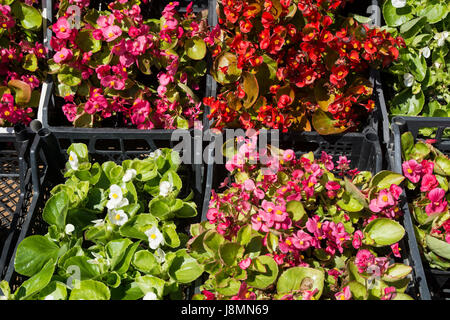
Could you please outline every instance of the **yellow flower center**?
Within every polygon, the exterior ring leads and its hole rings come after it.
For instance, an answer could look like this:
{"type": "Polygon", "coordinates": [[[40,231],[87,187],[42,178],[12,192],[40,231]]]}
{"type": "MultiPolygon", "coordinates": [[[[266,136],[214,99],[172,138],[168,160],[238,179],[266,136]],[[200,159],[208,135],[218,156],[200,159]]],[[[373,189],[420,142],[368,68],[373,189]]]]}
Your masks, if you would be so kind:
{"type": "Polygon", "coordinates": [[[285,242],[289,247],[292,243],[288,238],[285,242]]]}
{"type": "Polygon", "coordinates": [[[114,86],[115,82],[113,81],[111,81],[110,84],[112,86],[114,86]]]}
{"type": "Polygon", "coordinates": [[[314,183],[310,182],[308,183],[308,187],[310,187],[310,188],[314,186],[314,183]]]}
{"type": "Polygon", "coordinates": [[[341,295],[339,299],[341,300],[345,300],[345,296],[343,295],[341,295]]]}
{"type": "Polygon", "coordinates": [[[156,234],[151,234],[150,238],[152,239],[156,239],[157,235],[156,237],[156,234]]]}
{"type": "Polygon", "coordinates": [[[109,38],[112,38],[114,35],[111,31],[108,35],[109,38]]]}
{"type": "Polygon", "coordinates": [[[388,198],[385,194],[382,198],[383,201],[386,202],[388,201],[388,198]]]}
{"type": "Polygon", "coordinates": [[[284,213],[280,210],[277,210],[276,213],[277,215],[281,215],[284,213]]]}
{"type": "Polygon", "coordinates": [[[249,298],[251,294],[250,292],[247,292],[245,295],[246,298],[249,298]]]}
{"type": "Polygon", "coordinates": [[[5,116],[9,116],[10,114],[10,112],[9,111],[5,111],[4,115],[5,113],[5,116]]]}
{"type": "Polygon", "coordinates": [[[60,58],[64,58],[64,54],[60,54],[60,58]]]}
{"type": "Polygon", "coordinates": [[[273,210],[270,206],[267,211],[269,212],[269,213],[273,211],[273,210]]]}
{"type": "Polygon", "coordinates": [[[61,32],[65,32],[67,30],[63,27],[61,27],[60,30],[61,32]]]}
{"type": "Polygon", "coordinates": [[[3,23],[2,26],[4,28],[8,27],[7,26],[6,23],[3,23]]]}
{"type": "Polygon", "coordinates": [[[69,156],[69,160],[72,161],[74,160],[72,156],[69,156]]]}
{"type": "Polygon", "coordinates": [[[113,193],[112,196],[115,200],[116,199],[118,198],[118,195],[115,193],[113,193]]]}
{"type": "Polygon", "coordinates": [[[121,217],[120,214],[116,214],[115,217],[116,220],[120,220],[121,217]]]}
{"type": "Polygon", "coordinates": [[[317,228],[320,229],[322,225],[319,221],[317,224],[317,228]]]}
{"type": "Polygon", "coordinates": [[[308,75],[306,78],[308,81],[311,80],[312,76],[311,78],[311,75],[308,75]]]}
{"type": "Polygon", "coordinates": [[[411,168],[408,168],[407,171],[410,175],[413,171],[411,168]]]}
{"type": "Polygon", "coordinates": [[[29,80],[29,82],[33,82],[34,81],[32,77],[30,77],[29,80]]]}

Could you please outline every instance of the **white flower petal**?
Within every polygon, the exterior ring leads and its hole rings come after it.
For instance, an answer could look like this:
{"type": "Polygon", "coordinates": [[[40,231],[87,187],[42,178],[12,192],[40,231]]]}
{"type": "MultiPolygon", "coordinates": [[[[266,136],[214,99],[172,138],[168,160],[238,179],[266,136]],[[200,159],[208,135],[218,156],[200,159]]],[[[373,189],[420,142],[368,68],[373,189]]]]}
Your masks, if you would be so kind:
{"type": "Polygon", "coordinates": [[[405,0],[391,0],[392,6],[396,8],[401,8],[405,6],[407,1],[405,0]]]}
{"type": "Polygon", "coordinates": [[[414,77],[413,75],[409,73],[405,73],[403,77],[404,77],[404,85],[407,87],[411,87],[414,83],[415,78],[414,77]]]}
{"type": "Polygon", "coordinates": [[[153,292],[148,292],[148,294],[147,292],[143,298],[143,300],[158,300],[158,299],[155,293],[153,292]]]}
{"type": "Polygon", "coordinates": [[[127,169],[122,179],[123,182],[128,182],[135,178],[137,173],[135,169],[127,169]]]}
{"type": "Polygon", "coordinates": [[[67,224],[65,227],[65,233],[69,235],[70,234],[74,231],[75,227],[71,224],[67,224]]]}
{"type": "Polygon", "coordinates": [[[78,158],[75,152],[71,151],[69,155],[69,163],[72,169],[74,170],[78,170],[78,158]]]}

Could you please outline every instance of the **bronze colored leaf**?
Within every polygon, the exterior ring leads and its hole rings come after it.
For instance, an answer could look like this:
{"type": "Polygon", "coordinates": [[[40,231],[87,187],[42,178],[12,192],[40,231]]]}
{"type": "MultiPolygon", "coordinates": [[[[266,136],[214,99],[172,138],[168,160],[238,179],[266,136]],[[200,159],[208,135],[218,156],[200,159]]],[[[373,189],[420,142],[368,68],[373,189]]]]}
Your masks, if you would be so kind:
{"type": "Polygon", "coordinates": [[[337,123],[337,121],[332,119],[330,115],[320,109],[317,109],[312,116],[312,124],[314,128],[319,134],[324,135],[338,134],[346,131],[348,129],[345,127],[335,127],[337,126],[333,125],[337,123]]]}
{"type": "Polygon", "coordinates": [[[246,96],[243,103],[244,107],[247,109],[253,106],[253,105],[256,101],[259,95],[259,89],[258,82],[254,74],[252,74],[248,72],[244,72],[242,75],[242,87],[246,94],[246,96]]]}
{"type": "Polygon", "coordinates": [[[229,92],[226,96],[227,101],[230,108],[236,111],[238,111],[242,108],[242,104],[239,98],[237,98],[233,92],[229,92]]]}
{"type": "Polygon", "coordinates": [[[15,101],[18,105],[22,105],[27,103],[30,101],[31,97],[31,88],[28,84],[23,81],[15,79],[14,80],[10,80],[8,83],[8,87],[14,90],[15,94],[15,101]]]}
{"type": "Polygon", "coordinates": [[[319,81],[314,88],[314,91],[315,99],[321,109],[326,112],[328,111],[328,106],[334,102],[335,100],[335,96],[334,94],[328,95],[327,89],[324,86],[324,81],[319,81]]]}
{"type": "Polygon", "coordinates": [[[212,70],[212,74],[215,80],[221,84],[227,84],[232,83],[238,81],[242,74],[242,70],[237,67],[237,57],[233,53],[229,52],[224,52],[216,57],[212,70]]]}

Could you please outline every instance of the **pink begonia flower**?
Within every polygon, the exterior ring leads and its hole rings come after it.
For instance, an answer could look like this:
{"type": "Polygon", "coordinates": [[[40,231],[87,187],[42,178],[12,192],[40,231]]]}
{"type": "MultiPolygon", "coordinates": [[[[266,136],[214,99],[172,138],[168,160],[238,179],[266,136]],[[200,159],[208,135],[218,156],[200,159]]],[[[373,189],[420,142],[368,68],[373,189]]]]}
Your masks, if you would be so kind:
{"type": "Polygon", "coordinates": [[[362,241],[364,238],[363,232],[361,230],[357,230],[354,234],[353,237],[352,244],[355,249],[359,249],[362,245],[362,241]]]}
{"type": "Polygon", "coordinates": [[[92,35],[95,40],[102,40],[103,38],[103,34],[102,29],[95,29],[94,31],[93,29],[92,35]]]}
{"type": "Polygon", "coordinates": [[[132,25],[129,29],[128,35],[129,33],[130,37],[134,39],[135,38],[139,36],[140,34],[141,36],[141,31],[140,29],[133,26],[132,25]]]}
{"type": "Polygon", "coordinates": [[[283,154],[283,160],[287,162],[294,160],[295,160],[295,154],[293,150],[289,149],[287,150],[285,150],[283,154]]]}
{"type": "Polygon", "coordinates": [[[120,27],[115,25],[111,25],[113,26],[108,26],[104,28],[102,28],[102,32],[104,39],[108,42],[114,41],[116,39],[122,34],[122,31],[120,27]]]}
{"type": "Polygon", "coordinates": [[[351,160],[348,160],[346,156],[339,156],[339,160],[337,162],[337,168],[338,170],[342,170],[344,171],[349,169],[350,161],[351,160]]]}
{"type": "Polygon", "coordinates": [[[313,196],[314,194],[314,188],[317,183],[317,180],[315,176],[314,175],[310,175],[306,180],[302,180],[302,184],[304,188],[303,190],[305,191],[307,198],[309,198],[313,196]]]}
{"type": "Polygon", "coordinates": [[[336,301],[337,300],[349,300],[353,297],[352,296],[349,285],[348,287],[347,285],[346,287],[344,287],[342,291],[335,294],[336,301]]]}
{"type": "Polygon", "coordinates": [[[62,109],[68,121],[72,122],[75,120],[77,113],[77,106],[74,104],[69,103],[71,104],[66,104],[62,106],[62,109]]]}
{"type": "Polygon", "coordinates": [[[116,90],[123,90],[125,87],[125,81],[122,79],[117,78],[119,77],[108,75],[101,79],[101,84],[102,86],[112,88],[116,90]]]}
{"type": "Polygon", "coordinates": [[[146,51],[147,39],[145,36],[140,36],[135,40],[127,40],[126,43],[126,48],[127,52],[135,56],[138,56],[142,54],[146,51]]]}
{"type": "Polygon", "coordinates": [[[359,250],[355,258],[354,264],[358,267],[358,271],[361,273],[365,271],[369,265],[373,264],[375,261],[375,257],[369,250],[363,249],[364,250],[359,250]]]}
{"type": "Polygon", "coordinates": [[[444,212],[447,208],[447,201],[443,200],[445,196],[445,192],[443,189],[439,188],[435,188],[428,193],[427,197],[430,201],[431,203],[426,206],[425,210],[428,215],[432,214],[433,213],[439,213],[444,212]]]}
{"type": "Polygon", "coordinates": [[[393,184],[392,184],[389,189],[390,193],[391,193],[395,200],[398,200],[403,190],[402,188],[397,185],[393,184]]]}
{"type": "Polygon", "coordinates": [[[382,189],[379,193],[378,197],[376,199],[372,199],[369,205],[369,209],[373,212],[377,213],[381,211],[385,208],[391,206],[395,205],[395,201],[392,195],[387,189],[382,189]]]}
{"type": "Polygon", "coordinates": [[[421,163],[422,169],[422,173],[423,175],[428,174],[432,174],[434,169],[434,162],[432,161],[427,160],[423,159],[421,163]]]}
{"type": "Polygon", "coordinates": [[[100,80],[109,75],[110,75],[111,66],[109,65],[99,65],[95,70],[97,74],[98,79],[100,80]]]}
{"type": "Polygon", "coordinates": [[[437,177],[432,174],[430,174],[426,173],[422,178],[420,190],[422,192],[426,192],[430,191],[439,186],[439,184],[436,178],[437,177]]]}
{"type": "Polygon", "coordinates": [[[63,17],[60,17],[57,21],[52,27],[52,29],[58,39],[66,39],[70,38],[72,30],[67,18],[63,17]]]}
{"type": "Polygon", "coordinates": [[[73,56],[73,54],[71,50],[66,48],[62,48],[60,51],[56,52],[53,58],[54,62],[59,63],[61,63],[70,60],[73,56]]]}
{"type": "Polygon", "coordinates": [[[395,257],[400,258],[401,258],[400,250],[398,241],[397,243],[396,243],[392,245],[391,244],[391,249],[395,257]]]}
{"type": "Polygon", "coordinates": [[[247,258],[245,259],[240,262],[239,261],[239,266],[242,270],[246,270],[251,264],[252,261],[251,258],[247,258]]]}
{"type": "Polygon", "coordinates": [[[121,39],[119,42],[114,45],[111,51],[113,52],[113,54],[120,56],[124,54],[126,51],[126,47],[125,43],[126,43],[124,39],[121,39]]]}
{"type": "Polygon", "coordinates": [[[248,291],[247,286],[248,285],[244,282],[242,282],[237,295],[234,296],[230,299],[233,300],[256,300],[256,294],[253,292],[248,291]]]}
{"type": "Polygon", "coordinates": [[[337,192],[341,187],[341,186],[338,182],[334,181],[328,181],[325,186],[325,189],[326,187],[328,197],[332,199],[336,196],[337,192]]]}
{"type": "Polygon", "coordinates": [[[243,185],[244,189],[244,190],[249,191],[253,191],[255,188],[255,184],[253,180],[252,179],[248,179],[246,180],[245,180],[243,185]]]}
{"type": "Polygon", "coordinates": [[[324,165],[327,170],[332,171],[334,168],[333,158],[330,154],[329,156],[325,151],[322,151],[321,158],[321,160],[320,160],[324,165]]]}
{"type": "Polygon", "coordinates": [[[403,172],[406,178],[408,178],[412,183],[416,183],[420,180],[422,173],[422,165],[418,163],[417,162],[416,160],[412,159],[408,161],[405,161],[402,165],[403,172]]]}
{"type": "Polygon", "coordinates": [[[303,251],[308,249],[311,245],[312,237],[307,233],[301,230],[297,231],[297,233],[294,233],[292,239],[293,246],[302,251],[303,251]]]}
{"type": "Polygon", "coordinates": [[[384,289],[384,294],[381,298],[381,300],[390,300],[395,298],[396,294],[396,288],[392,286],[384,289]]]}
{"type": "Polygon", "coordinates": [[[125,53],[119,56],[119,62],[126,67],[129,67],[136,62],[136,58],[131,54],[127,52],[125,52],[125,53]]]}
{"type": "Polygon", "coordinates": [[[158,73],[157,77],[160,84],[160,85],[165,86],[166,86],[170,83],[174,81],[174,77],[163,72],[159,72],[161,73],[158,73]]]}
{"type": "Polygon", "coordinates": [[[40,86],[40,82],[38,78],[33,75],[24,75],[21,77],[22,81],[23,81],[29,84],[32,89],[37,88],[40,86]]]}
{"type": "Polygon", "coordinates": [[[138,99],[136,99],[130,109],[130,117],[133,124],[138,126],[144,123],[145,123],[149,116],[151,111],[151,107],[149,101],[138,99]]]}
{"type": "Polygon", "coordinates": [[[96,22],[98,26],[102,27],[100,28],[105,28],[109,26],[110,24],[108,20],[108,16],[104,16],[102,15],[98,17],[96,22]]]}

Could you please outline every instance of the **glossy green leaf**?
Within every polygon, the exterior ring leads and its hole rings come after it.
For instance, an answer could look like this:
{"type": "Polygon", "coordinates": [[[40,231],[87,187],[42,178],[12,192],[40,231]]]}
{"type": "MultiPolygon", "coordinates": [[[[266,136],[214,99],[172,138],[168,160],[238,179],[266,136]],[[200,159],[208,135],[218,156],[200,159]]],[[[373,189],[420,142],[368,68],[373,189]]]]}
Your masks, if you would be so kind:
{"type": "Polygon", "coordinates": [[[277,293],[289,293],[295,290],[308,290],[312,291],[316,289],[319,291],[313,296],[317,299],[321,296],[323,290],[324,282],[324,275],[323,271],[317,269],[305,267],[294,267],[288,269],[282,273],[277,283],[277,293]]]}
{"type": "Polygon", "coordinates": [[[405,233],[404,228],[397,222],[393,220],[386,218],[378,218],[373,220],[365,227],[364,232],[365,237],[363,241],[368,245],[372,245],[376,247],[380,247],[394,244],[402,239],[405,233]]]}
{"type": "Polygon", "coordinates": [[[28,30],[38,30],[42,25],[42,17],[40,11],[32,6],[28,5],[23,2],[19,1],[15,1],[11,6],[11,10],[16,19],[16,21],[21,23],[22,27],[28,30]]]}
{"type": "Polygon", "coordinates": [[[175,256],[171,262],[169,266],[168,272],[171,278],[175,280],[180,283],[190,283],[199,277],[203,273],[204,269],[203,265],[199,264],[194,258],[187,253],[185,249],[177,251],[175,256]]]}
{"type": "Polygon", "coordinates": [[[260,256],[255,259],[254,263],[259,262],[265,267],[266,271],[262,273],[260,272],[255,272],[249,271],[248,273],[247,284],[255,288],[260,289],[265,289],[276,281],[278,275],[279,269],[278,271],[278,266],[272,257],[267,256],[263,255],[265,256],[260,256]]]}
{"type": "Polygon", "coordinates": [[[45,205],[42,215],[44,220],[50,225],[56,225],[60,230],[64,230],[66,223],[66,218],[70,201],[68,195],[63,191],[54,195],[49,199],[45,205]]]}
{"type": "Polygon", "coordinates": [[[411,7],[407,5],[402,8],[395,8],[392,4],[390,0],[386,1],[384,1],[382,12],[387,25],[391,27],[395,27],[399,26],[413,18],[412,12],[412,8],[411,7]]]}
{"type": "Polygon", "coordinates": [[[109,300],[111,295],[110,291],[106,285],[101,282],[94,280],[83,280],[78,283],[72,290],[70,295],[69,300],[109,300]]]}
{"type": "Polygon", "coordinates": [[[441,257],[450,260],[450,244],[446,242],[429,235],[426,235],[426,244],[427,246],[432,252],[441,257]]]}
{"type": "Polygon", "coordinates": [[[20,286],[15,293],[15,298],[20,300],[24,300],[31,297],[47,286],[51,279],[55,269],[55,263],[53,259],[47,260],[47,262],[37,274],[23,282],[20,286]]]}
{"type": "Polygon", "coordinates": [[[201,60],[205,57],[206,53],[206,45],[205,41],[201,38],[197,36],[193,36],[195,37],[189,38],[185,41],[185,47],[186,53],[189,57],[190,58],[194,60],[201,60]]]}
{"type": "Polygon", "coordinates": [[[395,96],[391,102],[391,113],[394,115],[398,115],[415,116],[419,114],[422,110],[425,102],[425,98],[423,93],[421,90],[417,95],[412,94],[411,88],[406,88],[395,96]]]}

